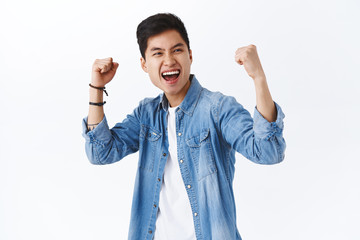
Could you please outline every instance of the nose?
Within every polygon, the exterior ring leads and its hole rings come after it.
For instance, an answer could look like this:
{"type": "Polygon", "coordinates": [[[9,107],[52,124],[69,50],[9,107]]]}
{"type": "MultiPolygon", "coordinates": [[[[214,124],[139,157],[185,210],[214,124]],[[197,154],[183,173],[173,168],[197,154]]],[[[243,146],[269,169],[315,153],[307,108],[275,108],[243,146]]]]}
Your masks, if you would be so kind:
{"type": "Polygon", "coordinates": [[[165,54],[164,63],[165,65],[170,66],[174,65],[176,62],[175,58],[171,55],[173,54],[165,54]]]}

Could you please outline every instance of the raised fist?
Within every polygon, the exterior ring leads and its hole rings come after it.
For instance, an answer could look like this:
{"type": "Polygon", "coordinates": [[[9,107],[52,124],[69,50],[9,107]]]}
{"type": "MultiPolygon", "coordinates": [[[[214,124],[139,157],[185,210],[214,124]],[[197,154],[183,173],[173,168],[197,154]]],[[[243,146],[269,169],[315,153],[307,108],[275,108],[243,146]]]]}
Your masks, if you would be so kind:
{"type": "Polygon", "coordinates": [[[114,63],[112,58],[110,56],[109,58],[101,59],[96,59],[92,67],[92,77],[91,84],[94,86],[99,87],[103,87],[109,82],[113,79],[114,76],[119,65],[119,64],[115,62],[114,63]]]}
{"type": "Polygon", "coordinates": [[[258,55],[257,50],[255,45],[250,45],[248,46],[242,47],[237,49],[235,55],[235,60],[238,64],[243,65],[246,71],[251,78],[255,79],[261,77],[265,75],[258,55]]]}

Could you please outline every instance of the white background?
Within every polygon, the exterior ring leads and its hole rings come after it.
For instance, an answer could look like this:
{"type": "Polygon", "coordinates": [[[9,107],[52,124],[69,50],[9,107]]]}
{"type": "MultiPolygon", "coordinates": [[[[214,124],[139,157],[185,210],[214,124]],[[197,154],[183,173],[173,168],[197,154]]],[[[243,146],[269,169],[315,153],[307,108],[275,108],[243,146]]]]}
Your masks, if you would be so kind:
{"type": "Polygon", "coordinates": [[[237,226],[244,240],[335,239],[360,239],[360,187],[359,126],[360,64],[359,2],[355,0],[337,1],[285,1],[162,1],[72,1],[68,0],[44,1],[6,1],[1,2],[0,15],[0,208],[0,240],[46,239],[57,240],[96,240],[127,239],[131,204],[138,154],[131,155],[116,164],[95,167],[89,163],[85,154],[81,123],[88,110],[88,93],[92,63],[97,58],[113,57],[120,65],[113,81],[107,85],[108,94],[105,111],[111,128],[135,108],[140,100],[160,93],[140,67],[140,57],[135,32],[140,21],[157,12],[171,12],[177,14],[184,22],[187,28],[194,59],[192,69],[203,86],[211,90],[234,96],[252,113],[255,105],[255,95],[252,80],[241,66],[235,63],[234,54],[237,48],[251,44],[256,44],[274,101],[280,104],[286,116],[284,135],[287,142],[286,158],[281,164],[270,166],[255,165],[238,154],[234,186],[237,209],[237,226]]]}

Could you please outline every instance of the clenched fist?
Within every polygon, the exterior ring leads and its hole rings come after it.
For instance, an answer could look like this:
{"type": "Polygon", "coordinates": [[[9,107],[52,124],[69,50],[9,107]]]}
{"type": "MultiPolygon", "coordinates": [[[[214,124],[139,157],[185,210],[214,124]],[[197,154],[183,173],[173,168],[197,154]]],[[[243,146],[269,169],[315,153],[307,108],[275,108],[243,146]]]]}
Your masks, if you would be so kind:
{"type": "Polygon", "coordinates": [[[249,45],[249,46],[238,48],[235,54],[235,61],[241,65],[244,65],[244,67],[249,76],[255,80],[256,79],[265,76],[264,72],[262,68],[260,60],[255,45],[249,45]]]}
{"type": "Polygon", "coordinates": [[[92,79],[91,84],[94,86],[99,87],[103,87],[109,82],[113,79],[114,76],[119,65],[119,64],[115,62],[114,63],[112,58],[110,56],[109,58],[101,59],[96,59],[92,67],[92,79]]]}

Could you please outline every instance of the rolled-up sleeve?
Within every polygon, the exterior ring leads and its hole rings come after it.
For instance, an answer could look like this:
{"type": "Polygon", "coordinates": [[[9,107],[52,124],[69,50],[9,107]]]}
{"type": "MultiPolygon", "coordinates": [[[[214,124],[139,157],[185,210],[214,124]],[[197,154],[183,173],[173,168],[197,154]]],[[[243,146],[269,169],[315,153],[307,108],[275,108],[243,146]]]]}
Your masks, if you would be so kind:
{"type": "Polygon", "coordinates": [[[87,122],[88,117],[83,118],[82,123],[82,135],[85,139],[85,151],[89,161],[93,164],[108,164],[116,162],[120,160],[129,154],[138,151],[139,145],[139,134],[140,130],[139,115],[139,107],[134,110],[134,112],[128,115],[121,123],[117,123],[114,127],[110,129],[105,115],[102,120],[94,130],[88,131],[87,122]]]}
{"type": "Polygon", "coordinates": [[[83,118],[82,125],[83,134],[82,134],[86,141],[86,142],[103,145],[103,143],[104,143],[111,140],[112,137],[107,121],[105,114],[102,120],[99,124],[98,124],[96,128],[90,131],[89,132],[87,124],[88,118],[88,117],[83,118]]]}
{"type": "Polygon", "coordinates": [[[273,164],[281,162],[284,158],[286,145],[283,135],[283,131],[284,125],[283,120],[285,116],[280,106],[275,102],[274,102],[277,112],[277,118],[274,122],[270,122],[265,119],[255,107],[254,113],[254,117],[253,119],[248,111],[232,97],[225,96],[220,105],[219,114],[219,124],[223,140],[235,150],[253,162],[261,164],[273,164]]]}
{"type": "Polygon", "coordinates": [[[268,139],[274,136],[274,135],[281,136],[283,131],[284,125],[283,120],[285,116],[280,106],[275,102],[274,102],[277,112],[277,118],[274,122],[270,122],[263,117],[256,107],[255,106],[254,113],[254,128],[255,134],[261,138],[266,139],[268,139]]]}

